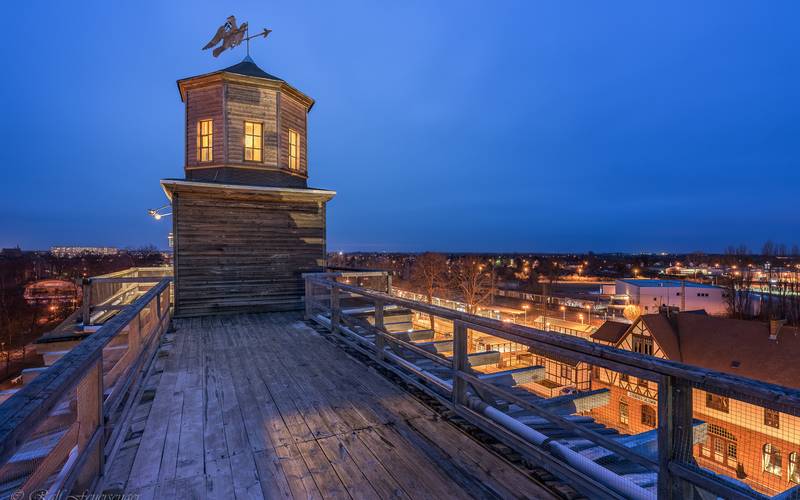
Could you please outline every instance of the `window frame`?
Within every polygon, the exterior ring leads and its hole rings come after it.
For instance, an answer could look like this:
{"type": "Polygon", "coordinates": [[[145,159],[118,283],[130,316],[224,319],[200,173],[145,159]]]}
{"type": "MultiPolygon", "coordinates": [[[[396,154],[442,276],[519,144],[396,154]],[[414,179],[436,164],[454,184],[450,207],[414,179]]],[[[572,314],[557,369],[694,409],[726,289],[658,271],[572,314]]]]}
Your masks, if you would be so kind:
{"type": "Polygon", "coordinates": [[[642,405],[640,412],[640,420],[643,425],[654,428],[657,427],[657,418],[655,409],[648,405],[642,405]]]}
{"type": "Polygon", "coordinates": [[[206,118],[197,120],[196,143],[196,157],[195,159],[196,163],[209,163],[213,162],[213,145],[214,125],[213,127],[214,120],[211,118],[206,118]],[[208,133],[204,134],[202,132],[202,126],[204,123],[208,123],[208,133]],[[208,137],[207,146],[203,146],[203,138],[208,137]],[[208,154],[207,159],[203,159],[203,153],[207,150],[208,154]]]}
{"type": "Polygon", "coordinates": [[[800,484],[800,454],[796,451],[789,453],[788,464],[788,481],[796,484],[800,484]]]}
{"type": "Polygon", "coordinates": [[[644,335],[633,333],[631,336],[631,350],[637,353],[652,356],[655,350],[655,345],[652,337],[644,335]],[[640,350],[636,348],[640,345],[647,348],[640,350]],[[650,352],[643,352],[648,351],[650,352]]]}
{"type": "Polygon", "coordinates": [[[264,138],[263,133],[264,129],[263,122],[247,120],[243,120],[243,161],[250,163],[263,163],[264,154],[263,153],[264,138]],[[260,132],[257,136],[254,132],[250,134],[247,133],[247,124],[253,125],[253,130],[257,125],[260,132]],[[259,159],[248,159],[247,155],[249,149],[253,154],[258,151],[259,159]],[[254,138],[253,145],[249,147],[247,145],[247,140],[248,136],[254,138]],[[254,141],[256,137],[258,140],[254,141]]]}
{"type": "Polygon", "coordinates": [[[780,412],[769,408],[764,408],[764,420],[763,422],[765,426],[771,427],[776,429],[780,429],[780,412]]]}
{"type": "Polygon", "coordinates": [[[289,170],[298,172],[301,170],[300,161],[300,132],[292,128],[288,128],[288,147],[287,152],[288,166],[289,170]],[[292,142],[293,134],[296,138],[295,151],[295,155],[292,154],[292,142]]]}
{"type": "Polygon", "coordinates": [[[626,400],[619,400],[619,423],[623,425],[629,425],[630,421],[630,407],[626,400]]]}
{"type": "Polygon", "coordinates": [[[780,449],[770,443],[765,443],[762,447],[762,471],[781,477],[782,477],[782,457],[780,449]]]}
{"type": "Polygon", "coordinates": [[[706,408],[725,413],[729,413],[730,409],[730,400],[728,397],[722,396],[708,392],[706,392],[706,408]]]}

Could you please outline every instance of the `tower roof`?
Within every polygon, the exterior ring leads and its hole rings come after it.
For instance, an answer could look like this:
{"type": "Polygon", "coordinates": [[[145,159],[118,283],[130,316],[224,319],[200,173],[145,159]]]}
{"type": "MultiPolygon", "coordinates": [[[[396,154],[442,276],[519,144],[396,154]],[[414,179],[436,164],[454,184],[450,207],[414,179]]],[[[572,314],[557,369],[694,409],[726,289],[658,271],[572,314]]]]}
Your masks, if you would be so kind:
{"type": "Polygon", "coordinates": [[[280,78],[265,72],[258,66],[255,63],[248,55],[239,63],[220,70],[220,72],[230,73],[259,78],[262,78],[275,81],[284,82],[284,80],[280,78]]]}
{"type": "Polygon", "coordinates": [[[223,69],[178,80],[177,83],[181,96],[181,100],[185,100],[185,90],[188,83],[193,81],[218,78],[224,79],[228,76],[228,79],[240,77],[256,78],[265,82],[269,82],[282,88],[287,89],[299,97],[307,103],[309,111],[313,107],[314,101],[313,99],[289,84],[283,79],[266,72],[257,65],[250,56],[246,56],[241,62],[223,69]]]}

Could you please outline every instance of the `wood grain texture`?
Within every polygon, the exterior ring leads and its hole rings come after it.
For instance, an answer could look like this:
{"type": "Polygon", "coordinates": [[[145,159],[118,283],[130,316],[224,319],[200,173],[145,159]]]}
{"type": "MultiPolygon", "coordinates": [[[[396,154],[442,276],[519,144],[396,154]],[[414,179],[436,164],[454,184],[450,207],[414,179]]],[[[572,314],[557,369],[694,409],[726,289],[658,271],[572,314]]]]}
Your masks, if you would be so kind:
{"type": "Polygon", "coordinates": [[[287,199],[271,194],[233,193],[214,189],[201,191],[186,190],[173,197],[176,316],[191,316],[230,312],[295,310],[301,308],[304,288],[302,273],[320,271],[324,265],[326,229],[324,203],[313,199],[287,199]]]}
{"type": "Polygon", "coordinates": [[[168,494],[210,498],[552,498],[550,494],[499,457],[445,421],[395,385],[347,355],[302,322],[300,313],[230,315],[176,320],[175,347],[167,360],[138,449],[134,467],[128,471],[112,466],[118,476],[110,479],[127,492],[139,492],[147,498],[168,494]],[[176,429],[181,438],[170,437],[170,429],[176,429]]]}
{"type": "Polygon", "coordinates": [[[203,77],[182,81],[186,86],[182,88],[186,95],[185,152],[185,169],[187,179],[226,183],[303,187],[307,186],[307,114],[313,101],[284,84],[266,83],[261,79],[241,76],[236,78],[210,79],[203,77]],[[244,121],[262,123],[262,161],[244,161],[244,121]],[[198,120],[213,120],[213,161],[198,162],[196,147],[198,120]],[[298,132],[300,141],[299,156],[299,168],[290,170],[288,158],[288,133],[290,128],[298,132]]]}

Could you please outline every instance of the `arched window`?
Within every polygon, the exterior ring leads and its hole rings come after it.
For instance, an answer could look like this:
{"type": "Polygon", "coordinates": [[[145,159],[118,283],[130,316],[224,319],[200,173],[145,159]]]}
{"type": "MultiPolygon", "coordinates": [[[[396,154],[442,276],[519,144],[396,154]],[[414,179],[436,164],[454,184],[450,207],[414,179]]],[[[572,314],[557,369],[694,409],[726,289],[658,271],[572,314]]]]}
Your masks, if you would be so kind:
{"type": "Polygon", "coordinates": [[[780,450],[770,443],[766,443],[763,447],[762,459],[763,469],[765,471],[780,476],[782,472],[782,460],[780,450]]]}
{"type": "Polygon", "coordinates": [[[789,454],[788,477],[789,481],[800,484],[800,454],[797,452],[793,452],[789,454]]]}
{"type": "Polygon", "coordinates": [[[654,409],[650,406],[642,405],[641,410],[641,424],[651,427],[656,427],[656,413],[654,409]]]}

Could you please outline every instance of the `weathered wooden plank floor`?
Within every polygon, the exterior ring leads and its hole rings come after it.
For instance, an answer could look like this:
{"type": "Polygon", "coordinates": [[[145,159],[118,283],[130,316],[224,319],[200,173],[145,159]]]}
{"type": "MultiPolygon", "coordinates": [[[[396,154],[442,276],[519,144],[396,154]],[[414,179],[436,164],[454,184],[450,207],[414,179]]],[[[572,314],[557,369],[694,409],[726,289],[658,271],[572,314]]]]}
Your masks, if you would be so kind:
{"type": "Polygon", "coordinates": [[[421,403],[326,340],[300,320],[300,314],[280,313],[177,320],[171,354],[161,361],[162,372],[147,379],[156,387],[155,398],[138,406],[125,444],[112,462],[104,485],[149,498],[462,498],[468,497],[551,498],[550,494],[500,458],[435,415],[421,403]]]}

